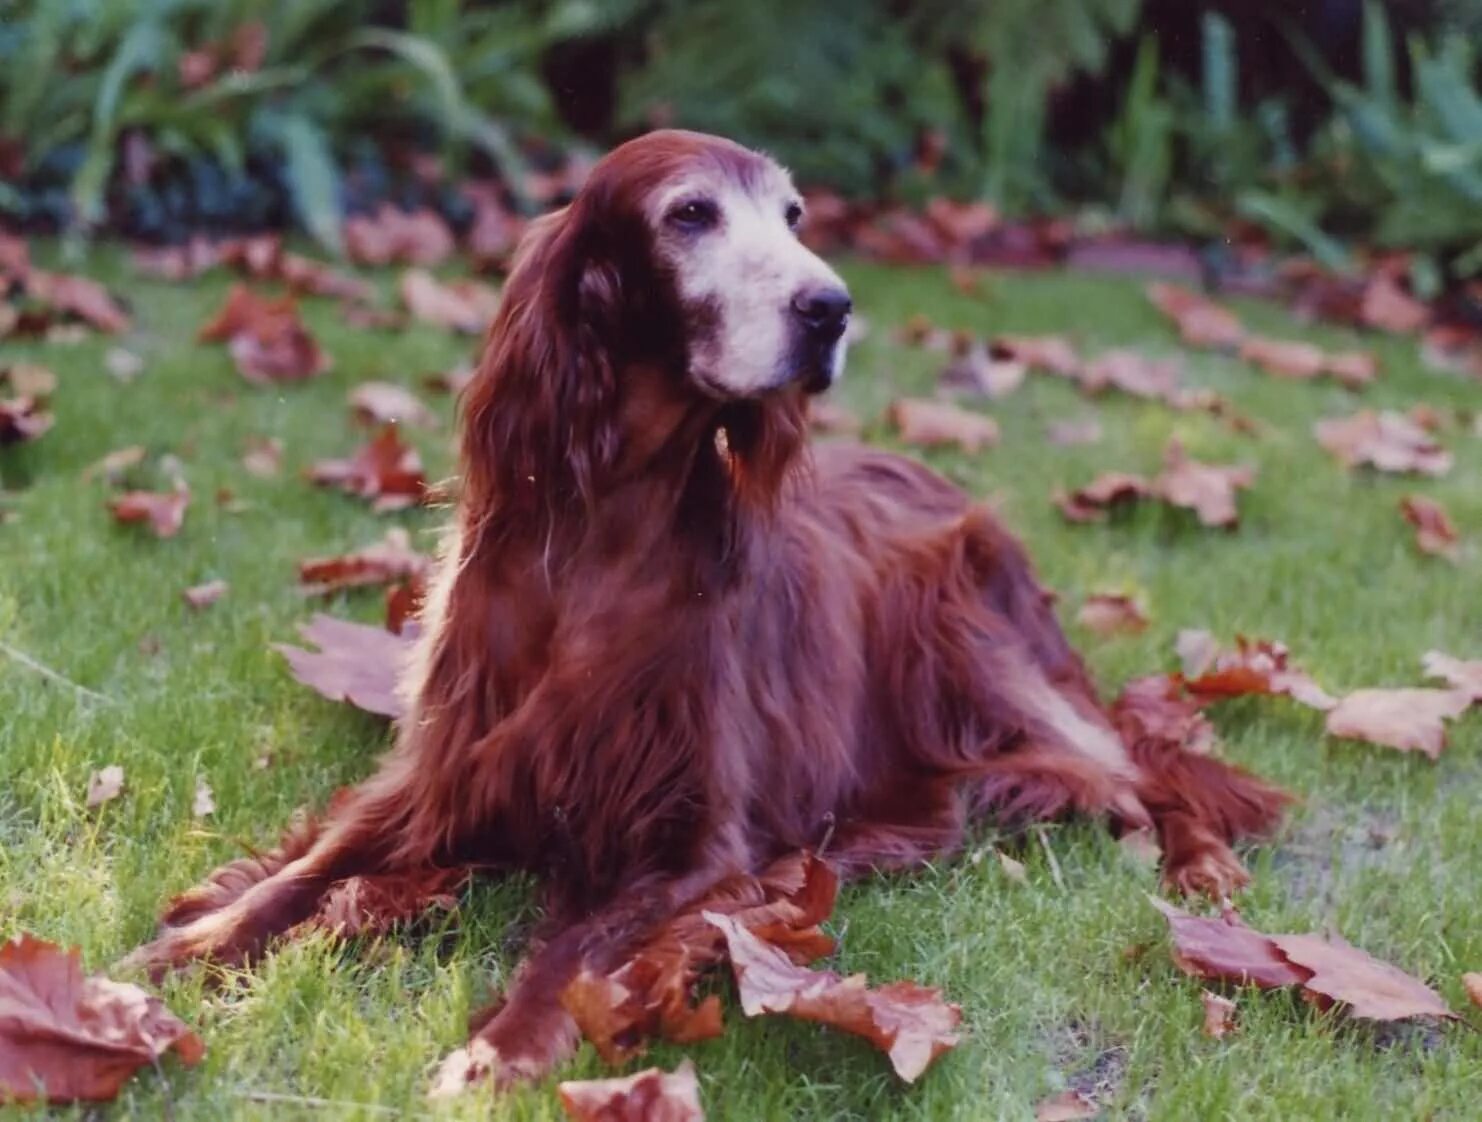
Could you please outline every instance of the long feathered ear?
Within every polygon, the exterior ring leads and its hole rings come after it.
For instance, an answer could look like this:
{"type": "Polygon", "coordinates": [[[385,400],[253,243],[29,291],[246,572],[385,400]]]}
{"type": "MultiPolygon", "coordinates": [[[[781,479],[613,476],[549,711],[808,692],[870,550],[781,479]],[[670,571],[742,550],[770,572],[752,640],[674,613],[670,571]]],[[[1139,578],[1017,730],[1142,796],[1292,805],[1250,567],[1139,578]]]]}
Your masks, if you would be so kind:
{"type": "Polygon", "coordinates": [[[615,365],[608,348],[618,326],[622,293],[618,269],[594,238],[594,224],[581,201],[536,221],[523,240],[486,343],[479,370],[465,393],[462,410],[462,484],[465,501],[480,513],[498,506],[501,515],[553,511],[574,501],[591,502],[597,476],[613,459],[617,447],[615,365]]]}

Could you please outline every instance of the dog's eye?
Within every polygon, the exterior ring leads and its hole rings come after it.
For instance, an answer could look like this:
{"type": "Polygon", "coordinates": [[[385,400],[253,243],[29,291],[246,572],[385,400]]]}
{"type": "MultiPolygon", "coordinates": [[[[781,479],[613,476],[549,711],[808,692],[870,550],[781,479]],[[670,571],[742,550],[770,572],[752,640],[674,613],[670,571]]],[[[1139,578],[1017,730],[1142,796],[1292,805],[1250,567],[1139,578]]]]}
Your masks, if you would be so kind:
{"type": "Polygon", "coordinates": [[[796,231],[799,227],[803,217],[803,210],[801,205],[796,202],[792,202],[787,205],[784,214],[785,220],[789,229],[796,231]]]}
{"type": "Polygon", "coordinates": [[[690,231],[698,231],[713,227],[718,221],[718,210],[713,202],[703,199],[696,199],[680,203],[669,211],[666,217],[671,224],[690,231]]]}

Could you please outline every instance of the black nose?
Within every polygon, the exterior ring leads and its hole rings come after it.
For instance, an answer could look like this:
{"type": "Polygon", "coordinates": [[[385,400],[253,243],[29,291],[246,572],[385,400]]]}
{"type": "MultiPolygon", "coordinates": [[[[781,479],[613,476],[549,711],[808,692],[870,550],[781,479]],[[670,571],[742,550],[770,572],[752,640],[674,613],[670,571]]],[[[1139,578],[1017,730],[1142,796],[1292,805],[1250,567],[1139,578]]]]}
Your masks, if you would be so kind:
{"type": "Polygon", "coordinates": [[[852,301],[847,291],[839,286],[799,291],[792,300],[792,307],[794,312],[811,333],[833,340],[842,335],[852,306],[852,301]]]}

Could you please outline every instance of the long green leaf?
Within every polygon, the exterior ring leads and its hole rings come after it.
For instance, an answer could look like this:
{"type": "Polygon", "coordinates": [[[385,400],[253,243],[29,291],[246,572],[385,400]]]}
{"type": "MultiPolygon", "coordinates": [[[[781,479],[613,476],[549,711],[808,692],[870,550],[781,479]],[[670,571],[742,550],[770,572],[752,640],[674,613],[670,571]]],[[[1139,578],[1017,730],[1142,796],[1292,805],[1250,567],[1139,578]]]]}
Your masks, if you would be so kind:
{"type": "Polygon", "coordinates": [[[1398,99],[1394,68],[1394,45],[1388,18],[1379,0],[1367,0],[1364,8],[1363,29],[1363,66],[1366,91],[1392,111],[1398,106],[1398,99]]]}
{"type": "Polygon", "coordinates": [[[300,114],[291,114],[278,119],[275,130],[284,152],[286,177],[297,217],[308,232],[326,248],[337,255],[342,252],[340,189],[340,176],[323,132],[308,118],[300,114]]]}
{"type": "Polygon", "coordinates": [[[1286,200],[1266,192],[1253,190],[1243,192],[1237,197],[1236,208],[1242,215],[1276,230],[1301,243],[1320,263],[1333,270],[1346,272],[1352,269],[1352,259],[1343,245],[1323,231],[1310,217],[1286,200]]]}
{"type": "Polygon", "coordinates": [[[1220,133],[1227,133],[1235,123],[1238,107],[1236,43],[1233,30],[1227,19],[1215,12],[1205,12],[1202,22],[1203,81],[1203,99],[1208,125],[1220,133]]]}

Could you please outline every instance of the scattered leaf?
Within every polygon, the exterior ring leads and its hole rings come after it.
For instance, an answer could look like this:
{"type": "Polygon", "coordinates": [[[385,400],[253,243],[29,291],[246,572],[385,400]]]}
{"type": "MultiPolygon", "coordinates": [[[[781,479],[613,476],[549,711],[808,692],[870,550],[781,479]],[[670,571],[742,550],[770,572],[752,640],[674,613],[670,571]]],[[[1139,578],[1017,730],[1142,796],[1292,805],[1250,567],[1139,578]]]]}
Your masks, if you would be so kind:
{"type": "Polygon", "coordinates": [[[1139,605],[1130,595],[1110,593],[1093,593],[1086,598],[1077,616],[1078,622],[1093,633],[1102,636],[1140,632],[1148,626],[1148,620],[1139,605]]]}
{"type": "Polygon", "coordinates": [[[116,520],[121,523],[148,523],[158,538],[174,537],[181,529],[190,499],[189,490],[182,485],[168,492],[128,491],[109,500],[108,506],[116,520]]]}
{"type": "Polygon", "coordinates": [[[432,428],[437,426],[437,416],[409,390],[394,383],[374,381],[358,384],[349,394],[349,403],[356,419],[365,424],[405,423],[424,428],[432,428]]]}
{"type": "Polygon", "coordinates": [[[1404,751],[1420,751],[1432,759],[1438,758],[1445,744],[1445,721],[1460,715],[1473,701],[1466,691],[1423,688],[1400,689],[1361,689],[1347,695],[1327,714],[1326,731],[1333,736],[1364,741],[1404,751]]]}
{"type": "Polygon", "coordinates": [[[310,468],[309,477],[315,484],[337,487],[353,495],[373,500],[373,510],[384,512],[403,509],[425,500],[427,488],[420,457],[415,448],[401,443],[395,424],[384,426],[374,439],[362,447],[349,459],[319,461],[310,468]]]}
{"type": "Polygon", "coordinates": [[[1028,372],[1027,364],[1019,360],[994,358],[987,347],[980,343],[972,343],[955,355],[939,374],[938,383],[944,390],[984,396],[993,399],[1006,397],[1020,387],[1028,372]]]}
{"type": "Polygon", "coordinates": [[[705,1116],[700,1106],[698,1083],[693,1064],[685,1059],[672,1074],[653,1067],[625,1077],[583,1081],[566,1081],[558,1084],[557,1091],[566,1114],[575,1122],[703,1122],[705,1116]]]}
{"type": "Polygon", "coordinates": [[[1326,367],[1326,356],[1322,348],[1307,342],[1278,340],[1251,335],[1240,344],[1239,357],[1278,377],[1300,380],[1314,379],[1323,373],[1326,367]]]}
{"type": "Polygon", "coordinates": [[[1210,669],[1221,652],[1218,640],[1209,631],[1196,629],[1181,629],[1176,636],[1175,652],[1180,661],[1182,675],[1186,678],[1198,678],[1210,669]]]}
{"type": "Polygon", "coordinates": [[[86,797],[86,806],[92,809],[121,795],[124,784],[124,772],[122,766],[114,764],[106,766],[90,775],[88,782],[86,797]]]}
{"type": "Polygon", "coordinates": [[[968,454],[974,454],[996,443],[999,437],[999,427],[992,418],[960,408],[952,404],[926,399],[901,398],[891,404],[888,416],[897,429],[902,442],[923,447],[955,445],[968,454]]]}
{"type": "Polygon", "coordinates": [[[291,673],[300,682],[330,700],[346,702],[365,711],[393,719],[400,717],[406,708],[397,688],[400,671],[411,647],[411,636],[394,634],[383,629],[317,614],[307,623],[298,625],[304,640],[320,649],[316,651],[285,644],[273,645],[288,660],[291,673]]]}
{"type": "Polygon", "coordinates": [[[1140,352],[1126,349],[1118,349],[1105,352],[1085,364],[1080,376],[1080,385],[1084,392],[1095,395],[1113,389],[1141,398],[1172,403],[1177,401],[1182,381],[1181,365],[1177,359],[1154,359],[1140,352]]]}
{"type": "Polygon", "coordinates": [[[1222,1039],[1234,1031],[1236,1027],[1235,1017],[1236,1004],[1229,999],[1205,989],[1200,994],[1204,1012],[1203,1033],[1214,1040],[1222,1039]]]}
{"type": "Polygon", "coordinates": [[[17,363],[4,367],[0,367],[0,380],[7,384],[11,392],[21,397],[36,399],[45,399],[55,392],[57,384],[57,377],[53,371],[42,365],[31,363],[17,363]]]}
{"type": "Polygon", "coordinates": [[[1079,378],[1083,363],[1072,344],[1063,336],[998,336],[991,343],[993,357],[1022,363],[1033,369],[1068,378],[1079,378]]]}
{"type": "Polygon", "coordinates": [[[1076,1122],[1097,1117],[1100,1113],[1100,1108],[1096,1101],[1078,1090],[1069,1089],[1051,1096],[1038,1103],[1035,1109],[1035,1122],[1076,1122]]]}
{"type": "Polygon", "coordinates": [[[1473,1005],[1482,1008],[1482,973],[1471,972],[1463,975],[1463,985],[1467,996],[1473,1005]]]}
{"type": "Polygon", "coordinates": [[[47,273],[33,269],[26,279],[26,291],[32,299],[62,314],[71,316],[102,332],[115,334],[127,331],[131,325],[130,319],[102,284],[85,277],[75,275],[47,273]]]}
{"type": "Polygon", "coordinates": [[[1369,279],[1364,288],[1359,307],[1359,317],[1364,324],[1394,334],[1413,334],[1426,326],[1430,318],[1428,307],[1404,291],[1388,271],[1382,271],[1369,279]]]}
{"type": "MultiPolygon", "coordinates": [[[[1184,684],[1189,693],[1201,701],[1255,694],[1287,696],[1300,703],[1319,710],[1331,710],[1338,703],[1304,672],[1290,665],[1288,648],[1281,641],[1248,639],[1237,635],[1235,649],[1218,651],[1210,664],[1198,675],[1187,679],[1184,684]]],[[[1195,639],[1190,638],[1185,642],[1192,648],[1195,639]]]]}
{"type": "Polygon", "coordinates": [[[431,566],[431,558],[412,549],[407,531],[399,526],[389,530],[382,541],[347,554],[304,560],[299,563],[299,580],[311,594],[324,594],[349,588],[386,584],[425,577],[431,566]]]}
{"type": "Polygon", "coordinates": [[[1366,1019],[1390,1021],[1422,1016],[1456,1019],[1440,994],[1413,977],[1351,945],[1338,936],[1326,939],[1310,934],[1271,935],[1270,940],[1288,960],[1310,974],[1302,983],[1306,991],[1344,1004],[1351,1016],[1366,1019]]]}
{"type": "Polygon", "coordinates": [[[1111,508],[1142,498],[1155,496],[1156,492],[1152,484],[1143,477],[1126,473],[1110,472],[1101,475],[1085,486],[1070,493],[1057,495],[1054,501],[1064,517],[1071,522],[1105,521],[1111,508]]]}
{"type": "Polygon", "coordinates": [[[156,998],[136,986],[82,973],[80,955],[24,933],[0,945],[0,1089],[0,1101],[25,1103],[41,1099],[53,1104],[111,1101],[137,1069],[155,1063],[172,1048],[186,1065],[195,1065],[204,1055],[204,1044],[156,998]]]}
{"type": "Polygon", "coordinates": [[[1426,677],[1444,680],[1453,688],[1465,693],[1475,702],[1482,702],[1482,660],[1465,661],[1433,649],[1423,656],[1423,669],[1426,677]]]}
{"type": "Polygon", "coordinates": [[[994,853],[1004,874],[1011,882],[1022,885],[1028,882],[1026,866],[1021,862],[999,849],[995,848],[994,853]]]}
{"type": "Polygon", "coordinates": [[[403,302],[414,317],[428,324],[474,335],[481,334],[492,320],[498,304],[498,291],[478,281],[466,280],[444,284],[422,269],[411,269],[402,274],[399,290],[403,302]]]}
{"type": "Polygon", "coordinates": [[[1426,430],[1411,417],[1391,411],[1377,413],[1371,410],[1363,410],[1348,417],[1319,420],[1314,427],[1314,434],[1320,445],[1348,468],[1367,464],[1380,471],[1396,473],[1410,472],[1432,476],[1444,476],[1452,467],[1452,456],[1434,440],[1426,430]]]}
{"type": "Polygon", "coordinates": [[[319,929],[341,938],[351,938],[383,935],[403,924],[415,921],[433,907],[449,912],[457,907],[458,897],[470,879],[470,869],[428,867],[392,873],[350,877],[340,881],[323,897],[315,914],[298,926],[319,929]]]}
{"type": "Polygon", "coordinates": [[[1264,989],[1303,984],[1313,972],[1295,965],[1284,956],[1271,938],[1245,924],[1233,908],[1225,907],[1219,919],[1194,916],[1156,897],[1148,897],[1167,921],[1173,941],[1173,959],[1178,968],[1188,975],[1210,981],[1223,981],[1239,985],[1254,984],[1264,989]]]}
{"type": "Polygon", "coordinates": [[[20,397],[8,400],[0,399],[0,446],[19,443],[35,439],[49,430],[55,421],[52,414],[40,408],[34,398],[20,397]]]}
{"type": "Polygon", "coordinates": [[[208,817],[215,813],[216,805],[213,792],[208,782],[203,778],[197,778],[192,805],[192,815],[196,818],[208,817]]]}
{"type": "Polygon", "coordinates": [[[438,265],[451,257],[456,248],[454,237],[446,222],[434,211],[424,208],[408,212],[384,203],[373,214],[355,215],[345,220],[343,233],[346,254],[354,263],[371,266],[402,264],[425,266],[438,265]]]}
{"type": "Polygon", "coordinates": [[[283,449],[282,443],[278,438],[267,436],[248,436],[241,461],[248,473],[256,477],[265,478],[276,476],[280,472],[283,449]]]}
{"type": "Polygon", "coordinates": [[[772,1012],[827,1024],[863,1037],[888,1054],[899,1077],[913,1083],[939,1055],[957,1045],[961,1008],[942,1000],[940,991],[908,981],[892,982],[871,991],[862,974],[843,978],[834,973],[796,966],[782,949],[764,941],[730,916],[706,911],[704,917],[725,935],[743,1010],[750,1017],[772,1012]]]}
{"type": "Polygon", "coordinates": [[[225,341],[239,373],[251,384],[260,385],[308,379],[329,369],[332,364],[299,317],[296,301],[290,296],[270,300],[259,297],[244,285],[236,283],[214,318],[200,329],[197,337],[204,342],[225,341]]]}
{"type": "Polygon", "coordinates": [[[1424,553],[1443,557],[1454,562],[1458,557],[1459,536],[1444,507],[1435,501],[1420,495],[1406,495],[1400,501],[1400,511],[1407,522],[1414,528],[1417,548],[1424,553]]]}
{"type": "Polygon", "coordinates": [[[228,581],[217,579],[187,589],[181,594],[189,606],[199,610],[216,603],[229,589],[228,581]]]}
{"type": "Polygon", "coordinates": [[[1193,510],[1203,525],[1214,527],[1233,527],[1238,524],[1237,491],[1251,486],[1255,478],[1255,468],[1209,465],[1189,458],[1177,440],[1170,442],[1165,451],[1165,469],[1153,484],[1162,499],[1171,505],[1193,510]]]}
{"type": "Polygon", "coordinates": [[[1239,346],[1244,336],[1244,329],[1239,319],[1233,312],[1200,294],[1179,286],[1162,282],[1154,282],[1147,287],[1146,294],[1156,308],[1174,322],[1184,343],[1190,347],[1226,350],[1239,346]]]}

